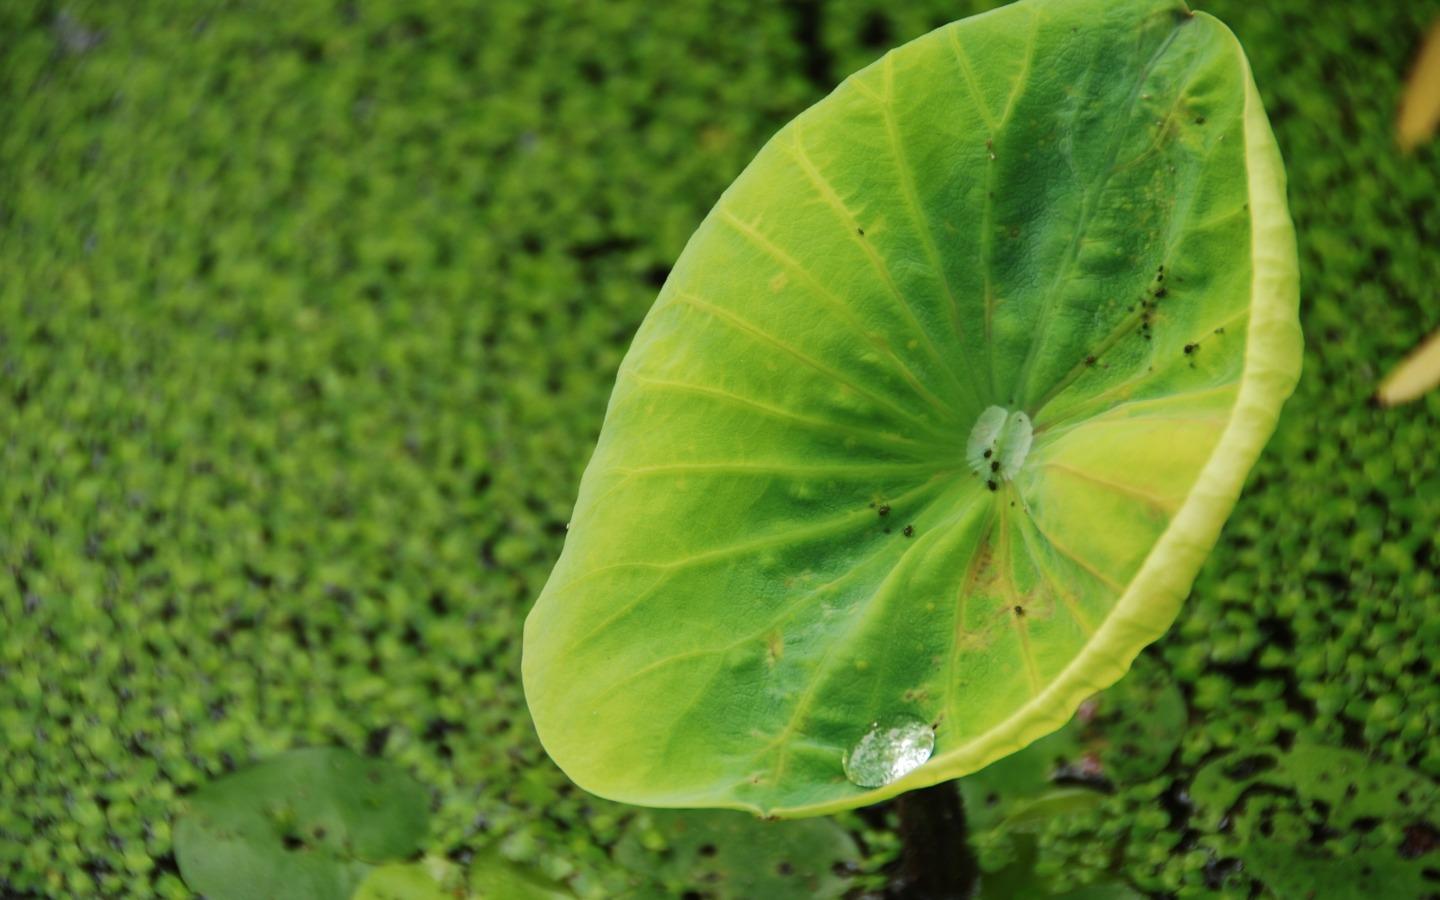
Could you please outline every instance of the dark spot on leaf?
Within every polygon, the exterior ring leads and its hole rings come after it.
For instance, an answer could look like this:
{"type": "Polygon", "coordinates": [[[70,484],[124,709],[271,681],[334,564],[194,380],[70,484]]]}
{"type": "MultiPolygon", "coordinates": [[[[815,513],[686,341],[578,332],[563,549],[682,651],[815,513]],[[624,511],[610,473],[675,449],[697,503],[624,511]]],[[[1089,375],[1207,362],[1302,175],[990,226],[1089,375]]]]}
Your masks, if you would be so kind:
{"type": "Polygon", "coordinates": [[[793,872],[793,867],[789,861],[781,861],[777,866],[776,870],[779,875],[784,876],[790,876],[793,872]]]}
{"type": "Polygon", "coordinates": [[[297,851],[305,848],[306,844],[302,839],[292,834],[287,834],[282,837],[282,844],[287,851],[297,851]]]}
{"type": "Polygon", "coordinates": [[[906,525],[903,531],[904,537],[912,537],[914,533],[914,529],[913,525],[906,525]]]}
{"type": "Polygon", "coordinates": [[[987,480],[986,484],[988,489],[993,492],[998,491],[998,484],[993,480],[987,480]]]}
{"type": "Polygon", "coordinates": [[[863,236],[865,233],[863,228],[857,228],[857,234],[861,236],[863,236]]]}
{"type": "Polygon", "coordinates": [[[889,514],[891,507],[887,504],[883,504],[878,507],[877,511],[880,516],[885,516],[889,514]]]}
{"type": "Polygon", "coordinates": [[[983,453],[983,458],[989,459],[993,454],[993,450],[987,448],[983,453]]]}
{"type": "Polygon", "coordinates": [[[701,846],[698,850],[699,854],[704,857],[714,857],[718,849],[714,845],[708,843],[701,846]]]}
{"type": "Polygon", "coordinates": [[[1414,859],[1440,848],[1440,833],[1425,823],[1417,823],[1409,826],[1405,829],[1404,838],[1399,848],[1399,855],[1406,859],[1414,859]]]}
{"type": "Polygon", "coordinates": [[[1198,345],[1192,343],[1188,343],[1183,347],[1183,352],[1187,355],[1194,353],[1198,346],[1198,345]]]}
{"type": "Polygon", "coordinates": [[[1000,469],[1000,462],[997,460],[995,460],[990,463],[990,468],[991,472],[998,472],[1000,469]]]}
{"type": "Polygon", "coordinates": [[[1244,757],[1223,770],[1226,777],[1236,780],[1248,779],[1275,767],[1277,763],[1274,757],[1261,754],[1244,757]]]}
{"type": "Polygon", "coordinates": [[[1015,614],[1022,617],[1025,615],[1023,606],[1019,605],[1015,605],[1013,608],[1015,614]]]}
{"type": "Polygon", "coordinates": [[[371,730],[367,735],[365,745],[365,750],[368,755],[380,755],[384,749],[390,733],[390,726],[384,726],[371,730]]]}
{"type": "Polygon", "coordinates": [[[1220,889],[1228,878],[1239,873],[1242,868],[1241,860],[1232,858],[1212,859],[1205,864],[1203,870],[1206,886],[1214,890],[1220,889]]]}

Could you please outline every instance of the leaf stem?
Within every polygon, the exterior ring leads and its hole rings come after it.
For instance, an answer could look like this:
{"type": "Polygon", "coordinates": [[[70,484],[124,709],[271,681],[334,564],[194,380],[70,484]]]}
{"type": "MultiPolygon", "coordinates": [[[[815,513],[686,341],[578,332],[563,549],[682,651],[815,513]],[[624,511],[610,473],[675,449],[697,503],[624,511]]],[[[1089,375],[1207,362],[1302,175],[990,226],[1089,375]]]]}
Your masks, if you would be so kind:
{"type": "Polygon", "coordinates": [[[978,863],[969,845],[964,810],[960,794],[953,782],[942,783],[903,794],[896,800],[903,848],[900,876],[891,886],[889,896],[895,900],[966,900],[974,895],[979,881],[978,863]]]}

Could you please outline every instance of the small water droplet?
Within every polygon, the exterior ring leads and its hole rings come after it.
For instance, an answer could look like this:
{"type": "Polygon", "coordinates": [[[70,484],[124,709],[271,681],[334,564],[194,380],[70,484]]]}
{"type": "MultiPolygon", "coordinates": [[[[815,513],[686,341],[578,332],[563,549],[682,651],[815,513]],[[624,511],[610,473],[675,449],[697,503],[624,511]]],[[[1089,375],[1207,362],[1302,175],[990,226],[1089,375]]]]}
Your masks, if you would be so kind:
{"type": "Polygon", "coordinates": [[[1033,428],[1029,418],[1023,411],[1014,411],[998,406],[990,406],[982,413],[973,427],[966,446],[966,458],[972,471],[988,478],[987,487],[994,491],[999,485],[995,482],[1012,480],[1018,475],[1026,459],[1033,440],[1033,428]]]}
{"type": "Polygon", "coordinates": [[[879,787],[892,783],[926,762],[934,750],[935,734],[928,723],[909,716],[897,716],[875,722],[844,758],[844,772],[850,781],[860,787],[879,787]]]}

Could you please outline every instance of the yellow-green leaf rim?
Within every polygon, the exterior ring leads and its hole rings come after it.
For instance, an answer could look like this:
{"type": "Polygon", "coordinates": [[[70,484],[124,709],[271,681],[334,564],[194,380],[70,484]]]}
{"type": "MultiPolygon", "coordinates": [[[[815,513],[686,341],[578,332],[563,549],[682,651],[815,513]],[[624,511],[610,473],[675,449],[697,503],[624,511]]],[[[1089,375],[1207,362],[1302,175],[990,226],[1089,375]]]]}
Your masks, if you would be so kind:
{"type": "MultiPolygon", "coordinates": [[[[729,807],[776,816],[814,815],[867,804],[977,770],[1062,726],[1085,697],[1114,683],[1174,619],[1299,376],[1298,269],[1281,159],[1240,44],[1220,22],[1172,0],[1024,0],[934,31],[861,70],[779,132],[721,198],[685,249],[622,365],[596,451],[584,476],[564,550],[525,627],[523,678],[534,723],[549,754],[581,787],[614,800],[648,805],[729,807]],[[933,729],[933,756],[876,788],[847,779],[847,758],[872,727],[907,736],[910,756],[929,751],[914,729],[933,729]]],[[[870,758],[850,770],[860,783],[884,780],[887,767],[870,758]]]]}

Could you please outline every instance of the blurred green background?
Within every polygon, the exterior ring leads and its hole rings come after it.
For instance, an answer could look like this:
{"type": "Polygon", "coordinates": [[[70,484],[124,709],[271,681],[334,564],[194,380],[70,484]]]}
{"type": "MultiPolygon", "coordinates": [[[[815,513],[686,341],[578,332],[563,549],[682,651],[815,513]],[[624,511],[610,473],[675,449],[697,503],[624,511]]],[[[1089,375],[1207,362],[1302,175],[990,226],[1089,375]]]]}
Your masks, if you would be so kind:
{"type": "MultiPolygon", "coordinates": [[[[216,775],[295,746],[339,744],[395,760],[434,792],[430,849],[460,859],[494,850],[586,897],[619,896],[645,881],[616,849],[635,811],[584,795],[547,760],[528,720],[518,677],[521,622],[554,560],[621,354],[693,227],[769,134],[848,74],[895,44],[990,4],[960,0],[729,0],[725,2],[226,2],[56,3],[7,0],[0,15],[0,896],[187,896],[172,853],[171,820],[182,797],[216,775]]],[[[1431,780],[1440,775],[1440,394],[1390,411],[1368,403],[1379,378],[1440,321],[1440,145],[1402,157],[1392,127],[1405,71],[1440,1],[1217,0],[1196,5],[1227,20],[1246,46],[1288,165],[1303,268],[1306,375],[1173,632],[1147,655],[1181,687],[1187,724],[1164,770],[1107,794],[1101,816],[1049,829],[1038,844],[1049,865],[1079,877],[1110,871],[1144,891],[1189,896],[1279,889],[1240,866],[1217,870],[1243,838],[1189,821],[1182,796],[1198,767],[1219,752],[1316,744],[1358,751],[1431,780]]],[[[852,893],[879,888],[895,852],[892,815],[881,809],[841,820],[864,843],[852,893]]],[[[1414,818],[1380,824],[1410,836],[1414,818]]]]}

